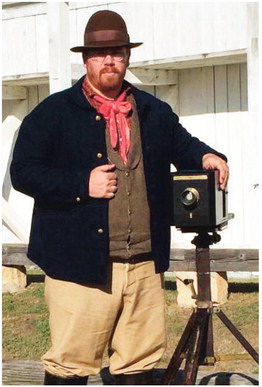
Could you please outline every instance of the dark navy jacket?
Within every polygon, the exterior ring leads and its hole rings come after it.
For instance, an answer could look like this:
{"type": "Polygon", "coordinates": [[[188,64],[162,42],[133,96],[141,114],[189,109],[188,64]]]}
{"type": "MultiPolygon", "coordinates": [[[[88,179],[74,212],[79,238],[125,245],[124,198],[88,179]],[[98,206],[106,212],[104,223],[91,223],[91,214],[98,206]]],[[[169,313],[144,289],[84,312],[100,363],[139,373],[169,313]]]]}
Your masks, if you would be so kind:
{"type": "MultiPolygon", "coordinates": [[[[108,226],[108,199],[92,199],[88,194],[88,183],[91,170],[99,165],[108,164],[105,137],[105,120],[96,120],[97,112],[86,100],[81,90],[82,78],[73,87],[50,96],[38,105],[24,120],[21,126],[15,147],[11,167],[11,177],[14,188],[34,198],[35,202],[33,213],[28,257],[37,264],[50,276],[54,278],[82,283],[102,283],[106,281],[109,249],[108,226]]],[[[145,175],[150,214],[152,254],[157,272],[168,270],[170,247],[171,195],[169,174],[171,162],[179,169],[202,169],[201,161],[204,154],[217,152],[190,135],[179,123],[178,118],[167,104],[149,94],[131,86],[136,103],[140,122],[145,175]]]]}

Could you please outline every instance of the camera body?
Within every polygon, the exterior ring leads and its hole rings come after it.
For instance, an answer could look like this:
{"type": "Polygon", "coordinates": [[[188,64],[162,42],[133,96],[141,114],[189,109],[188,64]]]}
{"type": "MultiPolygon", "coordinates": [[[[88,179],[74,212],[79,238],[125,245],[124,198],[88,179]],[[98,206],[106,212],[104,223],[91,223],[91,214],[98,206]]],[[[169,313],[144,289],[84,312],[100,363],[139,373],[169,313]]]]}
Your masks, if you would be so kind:
{"type": "Polygon", "coordinates": [[[195,170],[193,171],[182,171],[171,173],[173,196],[173,215],[174,225],[183,232],[198,232],[202,230],[209,231],[221,230],[227,226],[227,221],[234,216],[228,213],[228,192],[219,188],[219,170],[195,170]]]}

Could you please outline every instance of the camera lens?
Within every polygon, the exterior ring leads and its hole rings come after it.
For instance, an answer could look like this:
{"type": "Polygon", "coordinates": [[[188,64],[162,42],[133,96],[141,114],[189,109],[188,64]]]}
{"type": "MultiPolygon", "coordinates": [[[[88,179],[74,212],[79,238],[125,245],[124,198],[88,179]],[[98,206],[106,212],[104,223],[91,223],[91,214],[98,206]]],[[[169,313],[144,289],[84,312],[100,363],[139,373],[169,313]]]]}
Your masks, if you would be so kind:
{"type": "Polygon", "coordinates": [[[194,188],[188,187],[190,188],[186,188],[181,194],[181,201],[184,206],[189,209],[191,209],[196,206],[198,201],[199,201],[199,192],[194,188]]]}

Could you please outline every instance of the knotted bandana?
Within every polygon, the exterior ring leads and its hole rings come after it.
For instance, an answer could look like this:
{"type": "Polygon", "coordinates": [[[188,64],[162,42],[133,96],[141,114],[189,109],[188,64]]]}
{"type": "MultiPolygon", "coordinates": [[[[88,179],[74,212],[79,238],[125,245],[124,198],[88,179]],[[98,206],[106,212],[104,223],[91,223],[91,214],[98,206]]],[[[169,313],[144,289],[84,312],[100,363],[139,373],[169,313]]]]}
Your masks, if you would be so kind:
{"type": "Polygon", "coordinates": [[[130,119],[128,119],[128,115],[132,108],[132,103],[126,100],[129,87],[121,93],[118,98],[114,100],[108,99],[99,95],[95,94],[93,89],[88,81],[86,76],[83,83],[83,90],[84,94],[93,107],[94,106],[98,112],[103,115],[106,121],[107,127],[110,137],[110,141],[113,149],[118,151],[124,163],[127,164],[128,158],[128,154],[130,147],[131,140],[130,137],[130,119]]]}
{"type": "Polygon", "coordinates": [[[106,121],[109,132],[112,148],[119,151],[120,155],[123,160],[125,164],[127,164],[129,148],[130,148],[130,129],[128,123],[127,116],[132,108],[131,102],[126,101],[127,92],[126,90],[115,100],[109,100],[99,95],[93,96],[94,100],[100,103],[97,110],[103,115],[106,121]]]}

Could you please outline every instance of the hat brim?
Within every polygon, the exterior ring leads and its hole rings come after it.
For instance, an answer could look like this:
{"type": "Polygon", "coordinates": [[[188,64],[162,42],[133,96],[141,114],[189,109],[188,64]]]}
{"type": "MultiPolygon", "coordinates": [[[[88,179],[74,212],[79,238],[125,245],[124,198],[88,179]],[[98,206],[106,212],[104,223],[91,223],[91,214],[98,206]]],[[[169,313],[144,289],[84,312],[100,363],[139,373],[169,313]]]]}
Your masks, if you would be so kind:
{"type": "Polygon", "coordinates": [[[137,43],[133,43],[123,44],[123,42],[122,42],[118,44],[115,42],[109,43],[111,42],[98,42],[95,44],[91,44],[87,46],[77,46],[70,49],[73,52],[83,52],[89,50],[87,49],[100,48],[118,47],[122,47],[125,46],[130,48],[134,48],[139,46],[143,44],[142,42],[137,43]]]}

